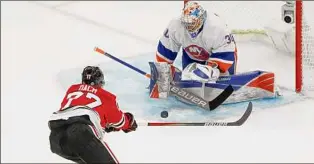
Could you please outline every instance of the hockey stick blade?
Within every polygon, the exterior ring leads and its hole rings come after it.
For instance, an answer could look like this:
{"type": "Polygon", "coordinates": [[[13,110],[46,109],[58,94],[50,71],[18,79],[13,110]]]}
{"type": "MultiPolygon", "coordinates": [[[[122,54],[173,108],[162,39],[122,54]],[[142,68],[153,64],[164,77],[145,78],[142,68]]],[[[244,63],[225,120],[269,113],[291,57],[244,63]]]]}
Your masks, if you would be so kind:
{"type": "Polygon", "coordinates": [[[153,122],[139,123],[140,126],[239,126],[243,125],[251,114],[252,112],[253,106],[252,102],[249,102],[249,103],[246,110],[240,119],[234,122],[153,122]]]}
{"type": "Polygon", "coordinates": [[[219,106],[232,94],[234,90],[232,86],[230,85],[221,92],[216,98],[211,101],[207,101],[200,97],[190,92],[188,92],[181,88],[174,85],[171,85],[170,88],[170,92],[174,95],[183,99],[188,102],[192,104],[194,104],[206,110],[207,110],[211,111],[215,109],[219,106]]]}
{"type": "Polygon", "coordinates": [[[253,109],[253,105],[252,102],[249,102],[249,103],[245,112],[242,117],[238,120],[234,122],[231,122],[227,123],[227,126],[239,126],[243,125],[251,114],[253,109]]]}
{"type": "Polygon", "coordinates": [[[232,86],[230,84],[227,88],[214,99],[211,101],[209,101],[209,108],[211,111],[215,109],[219,106],[232,94],[234,90],[232,86]]]}

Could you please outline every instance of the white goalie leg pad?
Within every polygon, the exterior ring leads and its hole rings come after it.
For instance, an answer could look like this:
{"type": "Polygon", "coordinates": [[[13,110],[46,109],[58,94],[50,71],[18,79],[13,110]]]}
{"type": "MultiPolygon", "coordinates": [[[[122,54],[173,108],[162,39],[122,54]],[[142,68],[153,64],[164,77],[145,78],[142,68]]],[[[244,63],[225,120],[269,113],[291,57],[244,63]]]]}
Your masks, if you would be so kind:
{"type": "Polygon", "coordinates": [[[182,80],[195,80],[197,81],[211,83],[209,82],[215,83],[219,77],[220,76],[220,72],[219,69],[215,68],[212,67],[208,65],[204,65],[196,63],[191,63],[183,70],[182,75],[182,80]]]}
{"type": "Polygon", "coordinates": [[[150,90],[150,97],[153,98],[167,98],[169,94],[170,90],[170,84],[172,81],[172,76],[171,67],[168,63],[162,62],[149,62],[151,70],[150,90]]]}

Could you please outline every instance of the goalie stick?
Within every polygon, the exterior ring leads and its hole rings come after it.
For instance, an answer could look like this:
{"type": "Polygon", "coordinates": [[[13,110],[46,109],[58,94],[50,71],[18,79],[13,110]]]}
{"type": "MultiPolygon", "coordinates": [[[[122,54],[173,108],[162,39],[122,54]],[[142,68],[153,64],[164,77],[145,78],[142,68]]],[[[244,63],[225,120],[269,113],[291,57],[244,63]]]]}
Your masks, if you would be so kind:
{"type": "MultiPolygon", "coordinates": [[[[192,93],[186,91],[181,88],[177,87],[174,85],[170,85],[170,89],[171,93],[185,100],[202,108],[210,111],[215,109],[220,105],[232,94],[234,90],[232,86],[230,85],[223,90],[216,98],[211,101],[207,101],[200,97],[192,93]]],[[[126,66],[143,75],[148,78],[152,77],[151,76],[151,75],[135,67],[130,64],[125,62],[118,58],[108,53],[97,47],[95,47],[94,50],[95,51],[108,57],[126,66]]]]}
{"type": "Polygon", "coordinates": [[[138,125],[141,126],[239,126],[243,125],[244,121],[245,123],[246,121],[251,114],[253,107],[253,106],[252,102],[249,102],[249,103],[246,110],[240,119],[236,121],[232,122],[139,122],[138,125]]]}
{"type": "Polygon", "coordinates": [[[232,86],[230,85],[223,90],[216,98],[210,101],[207,101],[200,97],[196,96],[196,95],[185,91],[184,89],[171,85],[170,88],[170,90],[172,94],[181,98],[202,108],[206,110],[210,110],[211,111],[215,109],[220,105],[232,94],[234,90],[232,86]]]}

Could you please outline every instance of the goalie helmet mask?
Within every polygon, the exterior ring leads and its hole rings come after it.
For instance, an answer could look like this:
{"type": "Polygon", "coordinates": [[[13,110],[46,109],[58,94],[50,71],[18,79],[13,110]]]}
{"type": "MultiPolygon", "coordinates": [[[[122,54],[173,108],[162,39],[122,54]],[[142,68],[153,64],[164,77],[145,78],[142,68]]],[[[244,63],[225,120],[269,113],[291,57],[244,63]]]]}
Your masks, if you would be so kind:
{"type": "Polygon", "coordinates": [[[95,66],[88,66],[86,67],[85,67],[82,73],[82,83],[96,86],[98,85],[99,86],[103,86],[105,84],[104,77],[103,73],[99,67],[95,66]]]}
{"type": "Polygon", "coordinates": [[[196,37],[204,23],[207,16],[207,12],[206,11],[201,5],[196,2],[190,1],[188,1],[185,5],[182,11],[181,17],[180,18],[181,22],[185,28],[190,34],[192,38],[196,37]]]}

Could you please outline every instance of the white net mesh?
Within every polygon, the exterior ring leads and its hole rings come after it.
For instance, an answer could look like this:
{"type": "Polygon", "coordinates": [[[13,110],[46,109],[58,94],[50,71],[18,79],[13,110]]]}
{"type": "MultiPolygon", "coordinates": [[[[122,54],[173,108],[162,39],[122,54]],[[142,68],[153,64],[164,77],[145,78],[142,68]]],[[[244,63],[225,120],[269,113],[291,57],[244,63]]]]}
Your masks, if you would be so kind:
{"type": "Polygon", "coordinates": [[[314,2],[312,1],[304,1],[303,4],[303,9],[302,40],[302,91],[310,90],[314,90],[314,9],[314,2]]]}
{"type": "Polygon", "coordinates": [[[281,19],[281,7],[284,2],[276,1],[272,2],[258,1],[219,1],[202,1],[200,2],[206,10],[216,13],[225,20],[229,27],[235,31],[240,31],[240,32],[244,31],[246,33],[247,30],[251,32],[257,31],[259,33],[264,30],[264,26],[269,23],[273,19],[281,19]],[[266,12],[266,10],[270,11],[272,12],[266,12]]]}

